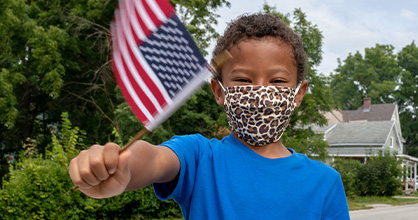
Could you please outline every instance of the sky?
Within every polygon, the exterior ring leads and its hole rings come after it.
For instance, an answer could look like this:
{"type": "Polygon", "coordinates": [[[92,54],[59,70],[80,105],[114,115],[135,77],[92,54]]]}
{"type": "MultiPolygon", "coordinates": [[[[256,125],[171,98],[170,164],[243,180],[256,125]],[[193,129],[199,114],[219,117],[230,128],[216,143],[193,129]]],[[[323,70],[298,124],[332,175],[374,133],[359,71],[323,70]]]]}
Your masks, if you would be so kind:
{"type": "MultiPolygon", "coordinates": [[[[363,54],[365,48],[375,47],[376,44],[389,44],[395,47],[395,53],[414,41],[418,45],[418,0],[305,0],[228,0],[231,4],[231,8],[225,7],[220,9],[215,12],[220,16],[216,30],[222,35],[228,22],[240,15],[244,13],[252,13],[261,11],[264,2],[271,6],[276,7],[277,11],[283,14],[292,14],[295,8],[300,8],[307,15],[307,20],[316,25],[323,35],[323,59],[321,64],[317,68],[319,73],[328,75],[336,69],[338,65],[337,59],[340,58],[342,62],[350,53],[354,54],[358,51],[363,54]]],[[[210,55],[215,47],[215,40],[208,49],[210,55]]],[[[211,56],[206,57],[209,61],[211,56]]]]}

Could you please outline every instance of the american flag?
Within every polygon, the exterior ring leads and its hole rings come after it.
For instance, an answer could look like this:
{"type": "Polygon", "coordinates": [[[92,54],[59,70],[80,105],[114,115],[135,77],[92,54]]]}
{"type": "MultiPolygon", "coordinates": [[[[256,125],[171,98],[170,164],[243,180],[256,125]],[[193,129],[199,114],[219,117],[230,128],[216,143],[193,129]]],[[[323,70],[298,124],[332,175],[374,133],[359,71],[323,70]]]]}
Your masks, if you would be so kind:
{"type": "Polygon", "coordinates": [[[126,100],[135,114],[150,132],[163,122],[183,104],[204,81],[211,74],[210,68],[184,26],[176,15],[173,6],[166,0],[120,0],[111,26],[113,70],[119,86],[126,100]]]}

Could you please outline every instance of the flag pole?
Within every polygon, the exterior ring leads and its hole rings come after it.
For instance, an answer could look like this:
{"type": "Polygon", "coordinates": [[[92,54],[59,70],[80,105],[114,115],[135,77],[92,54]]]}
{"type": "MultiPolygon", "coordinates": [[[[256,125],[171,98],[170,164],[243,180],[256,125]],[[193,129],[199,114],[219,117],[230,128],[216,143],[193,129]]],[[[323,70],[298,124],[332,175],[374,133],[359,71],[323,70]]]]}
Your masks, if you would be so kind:
{"type": "Polygon", "coordinates": [[[232,56],[226,48],[224,51],[211,60],[210,66],[212,70],[212,73],[216,76],[214,77],[218,77],[218,75],[221,71],[223,66],[226,62],[232,58],[232,56]]]}
{"type": "Polygon", "coordinates": [[[129,149],[127,148],[135,142],[135,141],[139,140],[144,136],[149,133],[151,132],[148,129],[144,128],[142,128],[133,138],[120,149],[119,153],[121,153],[127,149],[129,149]]]}

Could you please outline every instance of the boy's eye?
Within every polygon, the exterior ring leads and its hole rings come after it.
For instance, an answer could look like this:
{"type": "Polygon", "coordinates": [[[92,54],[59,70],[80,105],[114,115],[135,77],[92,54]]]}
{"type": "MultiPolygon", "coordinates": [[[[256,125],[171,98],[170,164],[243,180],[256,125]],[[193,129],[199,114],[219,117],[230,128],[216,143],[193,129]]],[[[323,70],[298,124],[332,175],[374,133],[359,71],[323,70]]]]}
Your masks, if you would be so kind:
{"type": "Polygon", "coordinates": [[[280,79],[275,79],[277,80],[273,80],[272,83],[276,84],[285,83],[285,81],[280,79]]]}
{"type": "Polygon", "coordinates": [[[250,80],[243,78],[240,78],[233,80],[237,82],[250,83],[250,80]]]}

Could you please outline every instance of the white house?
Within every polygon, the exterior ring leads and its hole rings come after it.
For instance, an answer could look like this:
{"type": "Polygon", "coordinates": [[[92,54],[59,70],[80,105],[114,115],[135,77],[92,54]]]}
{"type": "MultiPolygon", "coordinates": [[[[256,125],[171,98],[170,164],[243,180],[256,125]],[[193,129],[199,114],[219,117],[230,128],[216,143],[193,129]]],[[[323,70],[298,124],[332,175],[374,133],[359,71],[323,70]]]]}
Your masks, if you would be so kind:
{"type": "Polygon", "coordinates": [[[340,111],[336,110],[323,114],[328,120],[328,125],[324,127],[312,126],[313,131],[324,135],[324,139],[329,143],[330,147],[327,149],[332,161],[336,158],[348,158],[360,160],[362,162],[367,162],[367,158],[373,157],[381,150],[388,150],[397,154],[397,158],[402,158],[402,165],[408,172],[408,177],[404,180],[405,190],[418,190],[417,175],[418,158],[407,155],[403,146],[404,140],[402,135],[399,117],[398,108],[396,104],[371,104],[371,98],[365,98],[362,106],[356,110],[348,111],[340,111]]]}

